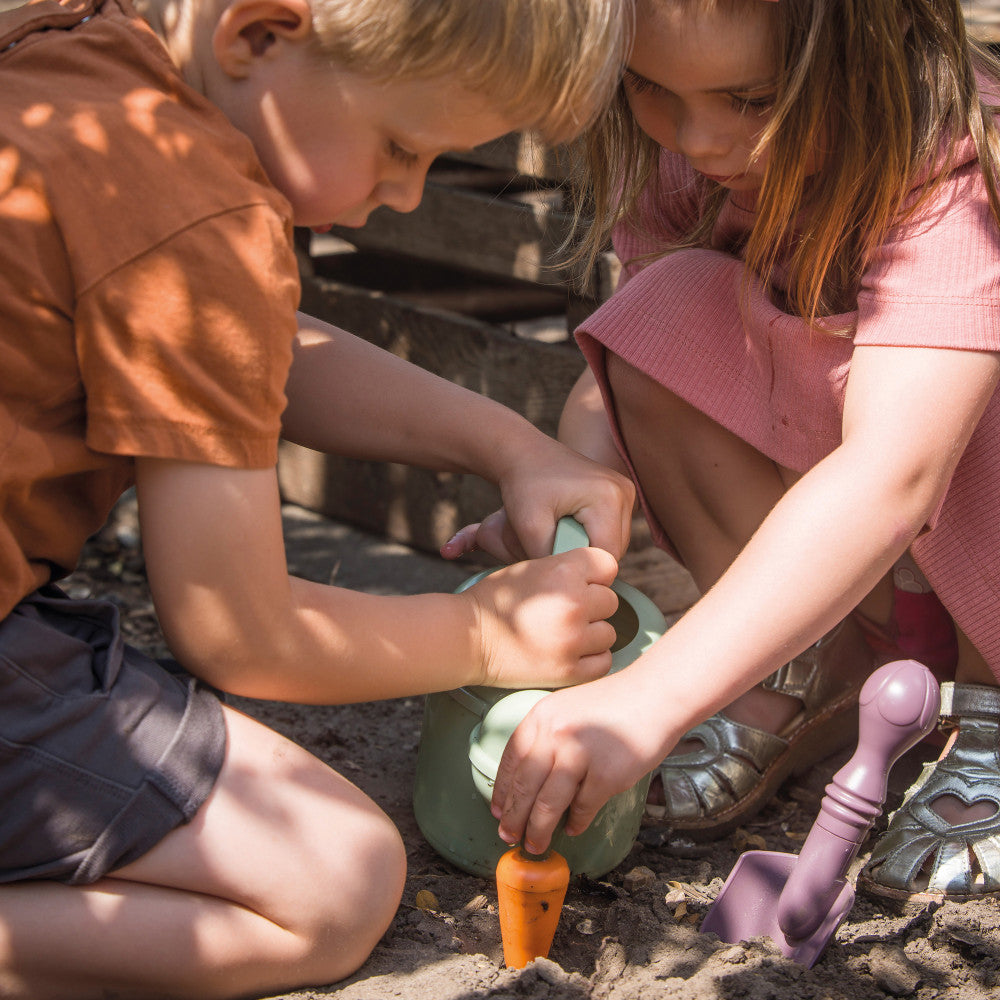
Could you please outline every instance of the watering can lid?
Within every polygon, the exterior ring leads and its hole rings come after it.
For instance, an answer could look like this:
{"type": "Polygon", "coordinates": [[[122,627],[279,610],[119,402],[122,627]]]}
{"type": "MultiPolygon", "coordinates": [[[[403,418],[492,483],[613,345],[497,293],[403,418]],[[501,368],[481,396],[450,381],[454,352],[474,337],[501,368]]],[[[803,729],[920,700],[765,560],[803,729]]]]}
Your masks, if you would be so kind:
{"type": "Polygon", "coordinates": [[[513,732],[533,706],[551,692],[543,690],[531,689],[516,691],[500,699],[486,714],[480,723],[475,726],[470,734],[468,757],[474,768],[491,781],[495,778],[502,754],[513,732]]]}

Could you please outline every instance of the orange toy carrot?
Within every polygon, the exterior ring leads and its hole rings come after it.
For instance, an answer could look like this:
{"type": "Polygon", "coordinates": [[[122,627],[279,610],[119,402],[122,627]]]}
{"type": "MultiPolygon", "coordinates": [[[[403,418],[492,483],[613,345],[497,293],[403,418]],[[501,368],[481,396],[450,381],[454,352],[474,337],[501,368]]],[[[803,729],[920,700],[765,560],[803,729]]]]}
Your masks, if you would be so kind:
{"type": "Polygon", "coordinates": [[[513,968],[522,968],[535,958],[547,956],[553,940],[568,886],[570,872],[566,860],[554,850],[539,856],[528,854],[518,846],[505,853],[499,860],[496,873],[502,941],[506,966],[513,968]]]}

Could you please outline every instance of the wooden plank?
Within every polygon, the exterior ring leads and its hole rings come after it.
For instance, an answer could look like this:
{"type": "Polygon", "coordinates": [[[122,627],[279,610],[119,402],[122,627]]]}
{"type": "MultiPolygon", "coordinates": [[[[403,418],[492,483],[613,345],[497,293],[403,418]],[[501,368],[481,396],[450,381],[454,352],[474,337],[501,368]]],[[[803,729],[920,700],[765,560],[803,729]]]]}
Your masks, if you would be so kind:
{"type": "Polygon", "coordinates": [[[547,284],[562,284],[573,277],[560,263],[557,256],[558,245],[568,232],[570,217],[542,202],[534,205],[428,181],[421,204],[412,213],[402,214],[383,208],[376,210],[363,228],[354,230],[334,226],[333,233],[363,249],[398,252],[443,264],[489,274],[547,284]]]}
{"type": "Polygon", "coordinates": [[[517,132],[511,133],[464,153],[449,153],[447,158],[497,169],[531,178],[561,181],[567,179],[574,161],[572,148],[565,146],[546,146],[536,134],[517,132]]]}
{"type": "MultiPolygon", "coordinates": [[[[554,435],[564,400],[585,364],[575,346],[523,340],[496,326],[444,312],[419,308],[377,292],[307,277],[303,281],[302,310],[333,323],[431,371],[509,405],[547,433],[554,435]]],[[[364,462],[325,455],[282,441],[277,469],[283,497],[290,502],[433,552],[459,528],[498,508],[499,496],[494,487],[473,476],[442,474],[393,464],[364,462]]]]}
{"type": "Polygon", "coordinates": [[[980,41],[991,43],[1000,43],[1000,0],[962,0],[961,4],[970,36],[980,41]]]}
{"type": "MultiPolygon", "coordinates": [[[[545,192],[507,197],[428,182],[420,207],[406,215],[382,208],[372,214],[363,229],[333,228],[335,235],[361,249],[403,254],[475,272],[548,285],[571,285],[576,288],[581,276],[565,264],[565,255],[558,249],[570,231],[571,215],[553,206],[550,194],[545,192]]],[[[590,296],[603,301],[610,294],[613,278],[604,262],[594,274],[587,275],[590,296]]]]}

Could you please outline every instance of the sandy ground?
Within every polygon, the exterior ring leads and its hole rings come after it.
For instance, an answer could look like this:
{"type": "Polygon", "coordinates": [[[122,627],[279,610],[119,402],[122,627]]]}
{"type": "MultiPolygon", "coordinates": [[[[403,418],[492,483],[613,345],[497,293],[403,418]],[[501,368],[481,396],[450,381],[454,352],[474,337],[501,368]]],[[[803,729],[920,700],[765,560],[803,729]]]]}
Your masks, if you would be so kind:
{"type": "MultiPolygon", "coordinates": [[[[741,851],[753,847],[795,853],[813,822],[825,783],[849,755],[834,758],[786,785],[761,817],[726,840],[698,848],[667,841],[655,827],[644,828],[633,851],[619,867],[600,880],[572,883],[550,956],[516,972],[503,967],[494,885],[445,863],[423,840],[412,815],[411,792],[422,717],[422,698],[327,709],[237,700],[236,704],[311,750],[362,787],[397,823],[408,846],[409,872],[403,900],[393,924],[364,967],[347,981],[284,995],[286,1000],[334,996],[341,1000],[484,1000],[498,998],[569,1000],[684,1000],[889,998],[993,998],[1000,984],[1000,909],[996,901],[935,905],[905,915],[890,913],[861,897],[816,965],[808,970],[782,957],[767,938],[731,945],[699,932],[700,921],[741,851]]],[[[300,576],[376,593],[406,593],[453,589],[471,570],[361,533],[294,507],[285,508],[285,525],[290,567],[300,576]]],[[[127,611],[130,640],[159,656],[165,653],[145,585],[135,523],[126,506],[89,547],[80,571],[68,580],[71,592],[109,595],[127,611]]],[[[622,577],[645,591],[670,617],[691,600],[690,583],[657,553],[642,547],[624,562],[622,577]]],[[[892,772],[890,809],[931,748],[910,753],[892,772]]],[[[330,830],[331,851],[336,849],[336,831],[330,830]]]]}

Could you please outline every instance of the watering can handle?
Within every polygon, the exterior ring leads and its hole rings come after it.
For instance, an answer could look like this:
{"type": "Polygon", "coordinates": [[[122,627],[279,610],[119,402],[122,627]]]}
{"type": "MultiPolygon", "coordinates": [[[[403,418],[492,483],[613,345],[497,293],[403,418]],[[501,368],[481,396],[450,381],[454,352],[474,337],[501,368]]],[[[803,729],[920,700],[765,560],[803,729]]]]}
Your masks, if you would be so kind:
{"type": "Polygon", "coordinates": [[[558,521],[552,551],[553,555],[560,554],[581,547],[589,547],[590,541],[586,530],[580,522],[571,516],[564,516],[558,521]]]}

